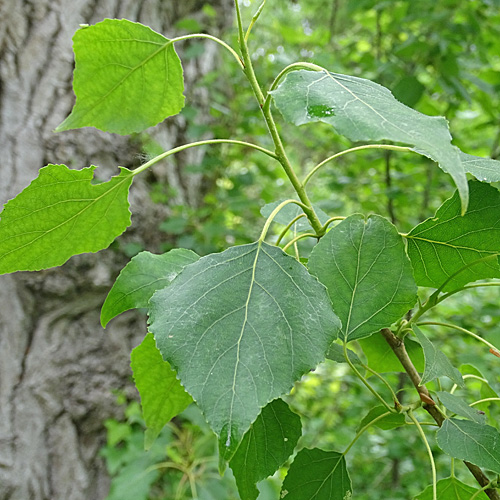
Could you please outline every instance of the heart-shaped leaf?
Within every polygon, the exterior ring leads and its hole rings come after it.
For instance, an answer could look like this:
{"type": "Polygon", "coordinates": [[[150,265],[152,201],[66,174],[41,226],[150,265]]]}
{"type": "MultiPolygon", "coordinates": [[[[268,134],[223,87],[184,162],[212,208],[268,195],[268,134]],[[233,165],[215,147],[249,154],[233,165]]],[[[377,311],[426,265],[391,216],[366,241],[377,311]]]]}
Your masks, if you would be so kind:
{"type": "Polygon", "coordinates": [[[413,279],[411,266],[405,252],[403,240],[393,225],[381,216],[371,216],[366,219],[361,215],[357,214],[349,217],[327,233],[313,249],[308,262],[309,269],[327,288],[336,313],[342,321],[344,338],[348,341],[367,337],[398,320],[412,308],[417,299],[417,288],[413,279]]]}
{"type": "Polygon", "coordinates": [[[324,359],[328,347],[338,334],[340,322],[333,312],[326,290],[301,264],[278,248],[261,242],[251,244],[233,247],[219,254],[209,255],[186,267],[168,287],[155,293],[150,301],[150,328],[164,359],[171,363],[182,383],[203,411],[210,425],[219,437],[222,457],[230,460],[245,433],[267,403],[291,390],[294,382],[324,359]]]}
{"type": "Polygon", "coordinates": [[[500,269],[498,259],[500,252],[500,192],[490,185],[475,181],[470,181],[470,199],[469,208],[463,217],[460,212],[460,200],[457,192],[438,209],[435,216],[419,224],[408,233],[408,252],[414,271],[415,278],[418,285],[438,288],[447,283],[442,291],[450,291],[476,280],[490,278],[500,278],[500,269]]]}
{"type": "Polygon", "coordinates": [[[235,454],[229,464],[235,476],[241,500],[256,500],[259,494],[256,483],[273,474],[288,458],[293,452],[301,433],[301,422],[299,416],[291,411],[284,401],[277,399],[267,405],[245,435],[235,454]]]}
{"type": "Polygon", "coordinates": [[[468,207],[468,189],[465,171],[461,163],[458,148],[452,145],[446,118],[426,116],[398,102],[387,88],[366,79],[323,71],[310,71],[302,70],[290,72],[276,90],[271,92],[277,107],[287,120],[297,125],[318,121],[330,124],[341,134],[354,141],[368,141],[389,140],[413,146],[415,151],[436,161],[443,170],[451,175],[458,189],[462,202],[462,212],[468,207]]]}
{"type": "Polygon", "coordinates": [[[144,25],[123,19],[106,19],[93,26],[83,27],[76,32],[73,38],[73,47],[75,55],[75,66],[73,86],[76,97],[76,103],[71,113],[57,128],[57,132],[81,127],[92,126],[101,130],[125,135],[142,131],[161,122],[167,117],[178,114],[184,105],[184,87],[182,66],[171,41],[144,25]]]}
{"type": "Polygon", "coordinates": [[[74,255],[87,252],[96,252],[105,248],[131,224],[128,198],[128,192],[134,176],[128,170],[122,167],[120,174],[114,177],[110,181],[98,184],[92,184],[94,166],[80,170],[71,170],[64,165],[50,165],[40,169],[39,176],[15,198],[9,201],[0,215],[0,274],[26,270],[30,271],[44,269],[61,265],[74,255]]]}

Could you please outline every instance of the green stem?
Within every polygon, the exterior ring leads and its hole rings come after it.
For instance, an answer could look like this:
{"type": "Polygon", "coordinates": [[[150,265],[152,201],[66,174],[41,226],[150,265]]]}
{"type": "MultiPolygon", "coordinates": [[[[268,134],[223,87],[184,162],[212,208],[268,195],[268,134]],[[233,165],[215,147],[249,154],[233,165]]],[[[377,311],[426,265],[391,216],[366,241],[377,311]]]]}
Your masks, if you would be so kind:
{"type": "Polygon", "coordinates": [[[322,225],[315,212],[303,185],[300,182],[287,156],[275,122],[269,107],[264,107],[265,99],[256,77],[247,45],[244,34],[240,8],[238,0],[235,1],[239,36],[240,48],[244,64],[244,72],[251,86],[255,96],[261,108],[262,112],[275,146],[275,152],[278,159],[297,194],[300,200],[305,206],[303,209],[311,224],[318,237],[323,236],[322,225]]]}
{"type": "Polygon", "coordinates": [[[433,456],[432,451],[429,444],[424,432],[420,424],[413,414],[413,413],[410,409],[407,413],[409,417],[414,423],[418,430],[427,450],[430,460],[432,472],[432,476],[433,482],[432,484],[433,488],[433,500],[437,500],[437,479],[436,468],[433,456]]]}
{"type": "Polygon", "coordinates": [[[394,391],[390,385],[384,377],[376,371],[369,367],[369,366],[362,363],[362,366],[368,371],[381,380],[386,386],[389,390],[397,407],[401,406],[401,403],[400,403],[398,398],[394,391]]]}
{"type": "Polygon", "coordinates": [[[317,238],[317,235],[313,233],[304,233],[294,238],[283,247],[283,251],[286,252],[290,246],[294,245],[300,240],[304,238],[309,237],[317,238]]]}
{"type": "Polygon", "coordinates": [[[496,397],[491,397],[493,398],[485,398],[474,402],[469,405],[471,407],[476,405],[479,404],[486,402],[493,401],[500,401],[500,398],[496,397]]]}
{"type": "Polygon", "coordinates": [[[427,321],[417,323],[417,326],[426,325],[441,326],[451,328],[464,333],[478,340],[486,345],[491,349],[496,352],[500,352],[498,348],[483,338],[464,328],[456,325],[442,322],[427,321]]]}
{"type": "Polygon", "coordinates": [[[477,498],[480,494],[493,486],[493,482],[491,482],[476,491],[469,500],[473,500],[477,498]]]}
{"type": "Polygon", "coordinates": [[[392,413],[396,413],[396,410],[389,405],[384,399],[371,385],[356,368],[349,358],[347,351],[347,344],[344,340],[343,347],[345,360],[356,375],[361,381],[376,398],[392,413]]]}
{"type": "Polygon", "coordinates": [[[198,38],[202,38],[211,40],[219,44],[228,50],[233,56],[237,61],[240,67],[244,70],[244,64],[240,57],[234,49],[222,40],[214,36],[208,34],[200,33],[191,34],[180,36],[170,40],[171,43],[173,43],[189,39],[198,38]]]}
{"type": "Polygon", "coordinates": [[[275,208],[267,219],[260,236],[259,241],[264,241],[270,226],[273,220],[282,208],[291,203],[295,203],[302,208],[304,208],[302,204],[296,200],[289,199],[282,202],[275,208]]]}
{"type": "Polygon", "coordinates": [[[266,0],[263,0],[262,4],[260,6],[253,17],[248,28],[244,38],[244,39],[246,43],[248,39],[252,29],[254,25],[260,16],[262,12],[266,2],[266,0]]]}
{"type": "MultiPolygon", "coordinates": [[[[464,381],[470,378],[473,379],[479,380],[481,382],[487,384],[489,384],[488,380],[473,374],[466,374],[462,376],[462,377],[464,381]]],[[[458,386],[457,384],[454,384],[449,392],[452,394],[457,390],[458,386]]]]}
{"type": "Polygon", "coordinates": [[[335,154],[327,158],[314,167],[306,176],[303,181],[303,185],[305,186],[316,172],[327,163],[339,157],[352,152],[369,149],[379,149],[410,152],[414,150],[410,149],[412,148],[399,146],[381,144],[370,144],[356,147],[345,150],[335,154]]]}
{"type": "Polygon", "coordinates": [[[345,456],[356,442],[361,436],[365,431],[378,421],[386,417],[387,416],[392,414],[391,410],[386,412],[380,415],[367,424],[361,429],[358,431],[356,435],[346,449],[344,450],[343,455],[345,456]]]}
{"type": "Polygon", "coordinates": [[[454,294],[464,290],[476,288],[493,286],[496,287],[500,286],[500,282],[493,282],[489,283],[482,283],[467,285],[460,288],[452,291],[445,294],[441,297],[439,298],[438,303],[442,302],[444,300],[454,294]]]}
{"type": "Polygon", "coordinates": [[[346,218],[347,217],[339,216],[335,216],[337,217],[333,217],[327,220],[323,226],[323,228],[325,231],[326,233],[326,230],[331,223],[335,221],[345,220],[346,218]]]}
{"type": "Polygon", "coordinates": [[[155,157],[146,163],[136,168],[132,173],[133,177],[138,174],[167,157],[190,148],[206,145],[217,144],[234,144],[252,148],[257,150],[277,160],[279,159],[273,152],[254,144],[242,141],[226,139],[212,139],[210,140],[199,141],[192,143],[186,144],[172,149],[161,154],[155,157]]]}
{"type": "Polygon", "coordinates": [[[297,216],[296,216],[285,228],[280,234],[276,243],[278,246],[286,234],[288,232],[295,222],[296,222],[301,218],[306,217],[306,215],[305,214],[301,214],[297,216]]]}

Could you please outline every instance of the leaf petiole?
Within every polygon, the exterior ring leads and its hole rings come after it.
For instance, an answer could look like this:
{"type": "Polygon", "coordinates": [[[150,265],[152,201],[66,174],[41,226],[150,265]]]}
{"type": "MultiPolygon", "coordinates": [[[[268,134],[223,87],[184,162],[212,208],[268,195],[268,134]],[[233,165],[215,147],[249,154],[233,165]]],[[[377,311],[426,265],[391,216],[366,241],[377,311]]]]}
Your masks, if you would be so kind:
{"type": "Polygon", "coordinates": [[[306,215],[305,214],[301,214],[297,216],[285,227],[285,228],[280,234],[277,241],[276,240],[276,245],[279,245],[282,240],[286,234],[295,223],[300,219],[306,217],[306,215]]]}
{"type": "Polygon", "coordinates": [[[264,241],[270,226],[273,221],[275,217],[279,212],[279,211],[287,205],[292,203],[296,204],[303,209],[304,205],[300,202],[296,200],[292,199],[287,199],[279,204],[272,212],[267,219],[260,236],[259,241],[264,241]]]}

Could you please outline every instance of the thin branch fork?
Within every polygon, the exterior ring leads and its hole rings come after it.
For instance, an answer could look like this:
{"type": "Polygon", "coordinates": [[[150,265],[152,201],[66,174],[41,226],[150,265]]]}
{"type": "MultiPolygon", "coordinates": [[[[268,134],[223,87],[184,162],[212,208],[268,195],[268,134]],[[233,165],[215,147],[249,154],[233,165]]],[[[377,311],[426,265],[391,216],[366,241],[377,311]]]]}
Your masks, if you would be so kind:
{"type": "MultiPolygon", "coordinates": [[[[428,390],[424,385],[420,386],[421,378],[413,363],[407,353],[403,340],[399,338],[388,328],[383,328],[381,333],[392,350],[401,363],[403,367],[417,391],[423,403],[423,407],[432,417],[440,427],[445,419],[436,407],[428,390]]],[[[464,463],[482,488],[490,483],[489,479],[478,466],[464,460],[464,463]]],[[[500,500],[500,495],[496,489],[490,488],[485,490],[486,495],[492,500],[500,500]]]]}

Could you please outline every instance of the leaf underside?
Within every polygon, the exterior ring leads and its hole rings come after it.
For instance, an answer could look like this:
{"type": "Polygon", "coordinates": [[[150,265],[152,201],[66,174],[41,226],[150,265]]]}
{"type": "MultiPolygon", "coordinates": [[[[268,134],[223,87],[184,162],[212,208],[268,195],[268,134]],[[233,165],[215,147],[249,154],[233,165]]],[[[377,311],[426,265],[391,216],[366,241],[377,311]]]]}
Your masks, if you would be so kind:
{"type": "Polygon", "coordinates": [[[411,266],[405,252],[403,240],[393,225],[381,216],[371,216],[366,219],[361,215],[357,214],[349,217],[327,233],[313,249],[308,262],[309,269],[327,288],[335,311],[341,320],[344,338],[348,341],[367,337],[398,320],[408,312],[417,300],[417,288],[413,279],[411,266]]]}
{"type": "Polygon", "coordinates": [[[79,29],[73,37],[73,47],[75,55],[75,66],[73,86],[76,97],[76,103],[70,115],[56,128],[56,132],[88,126],[92,126],[104,131],[125,135],[142,131],[180,112],[184,104],[183,92],[184,88],[182,66],[171,41],[144,25],[123,19],[106,19],[97,24],[79,29]]]}
{"type": "Polygon", "coordinates": [[[15,198],[9,201],[0,215],[0,274],[22,271],[34,271],[62,265],[73,255],[89,252],[96,252],[105,248],[131,224],[128,198],[128,193],[133,177],[128,169],[122,168],[120,174],[114,177],[110,181],[98,184],[92,184],[94,166],[78,170],[72,170],[64,165],[50,165],[39,170],[39,176],[15,198]]]}
{"type": "Polygon", "coordinates": [[[464,167],[465,171],[473,175],[480,181],[492,183],[500,181],[500,161],[488,158],[479,157],[460,152],[460,156],[462,164],[464,167]]]}
{"type": "Polygon", "coordinates": [[[465,171],[461,163],[458,148],[452,145],[447,120],[442,117],[433,117],[421,114],[396,100],[389,90],[380,85],[365,79],[335,73],[300,70],[289,73],[277,89],[271,92],[277,107],[287,120],[297,125],[319,121],[330,124],[341,134],[354,141],[371,141],[388,140],[412,146],[417,153],[424,155],[436,161],[443,170],[451,175],[460,193],[463,212],[468,206],[468,189],[465,171]]]}
{"type": "Polygon", "coordinates": [[[468,209],[463,217],[460,213],[460,201],[457,193],[451,198],[445,201],[437,211],[435,217],[426,220],[415,227],[407,234],[408,252],[414,270],[414,274],[418,285],[438,288],[448,282],[442,291],[451,291],[457,289],[470,282],[488,278],[500,278],[500,270],[498,258],[500,251],[500,192],[490,185],[475,181],[470,181],[470,201],[468,209]]]}
{"type": "Polygon", "coordinates": [[[155,293],[150,301],[150,329],[165,360],[169,361],[183,384],[202,410],[215,433],[219,436],[222,456],[230,460],[245,433],[267,403],[291,390],[294,382],[324,359],[328,347],[338,334],[340,322],[333,312],[326,290],[301,264],[278,248],[258,241],[252,244],[233,247],[219,254],[209,255],[186,267],[168,287],[155,293]]]}

